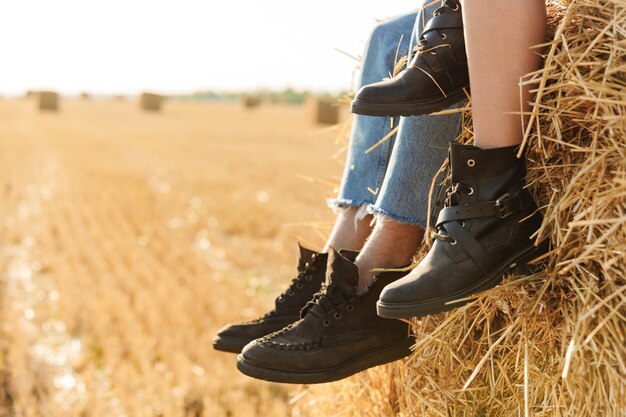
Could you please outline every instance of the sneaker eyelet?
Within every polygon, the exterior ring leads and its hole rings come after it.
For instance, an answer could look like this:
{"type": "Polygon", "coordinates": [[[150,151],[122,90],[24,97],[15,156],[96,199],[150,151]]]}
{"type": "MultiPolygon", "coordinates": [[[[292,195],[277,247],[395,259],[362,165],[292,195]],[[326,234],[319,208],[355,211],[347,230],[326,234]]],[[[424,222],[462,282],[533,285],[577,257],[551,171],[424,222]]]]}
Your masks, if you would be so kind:
{"type": "Polygon", "coordinates": [[[457,244],[457,240],[455,239],[454,239],[449,243],[454,246],[455,245],[457,244]]]}
{"type": "Polygon", "coordinates": [[[346,311],[350,312],[354,310],[354,307],[351,305],[347,305],[346,307],[346,311]]]}
{"type": "Polygon", "coordinates": [[[468,197],[469,195],[473,195],[474,193],[474,189],[471,187],[469,187],[469,192],[467,193],[468,197]]]}
{"type": "Polygon", "coordinates": [[[467,161],[467,165],[470,167],[474,167],[476,164],[476,163],[474,159],[470,159],[467,161]]]}
{"type": "Polygon", "coordinates": [[[327,319],[326,319],[322,321],[322,324],[326,327],[330,326],[330,321],[327,319]]]}
{"type": "Polygon", "coordinates": [[[342,317],[341,313],[335,313],[334,315],[335,319],[339,320],[339,319],[343,318],[342,317]]]}
{"type": "Polygon", "coordinates": [[[458,11],[459,9],[459,5],[457,4],[455,4],[454,7],[451,8],[452,11],[458,11]]]}

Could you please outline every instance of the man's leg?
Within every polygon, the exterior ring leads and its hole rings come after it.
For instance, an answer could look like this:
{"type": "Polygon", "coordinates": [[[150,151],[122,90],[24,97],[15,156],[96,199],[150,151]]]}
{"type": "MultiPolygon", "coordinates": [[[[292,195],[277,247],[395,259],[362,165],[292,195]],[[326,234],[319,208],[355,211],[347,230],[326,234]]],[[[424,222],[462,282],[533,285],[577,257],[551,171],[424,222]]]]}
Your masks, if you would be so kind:
{"type": "MultiPolygon", "coordinates": [[[[332,202],[338,213],[333,230],[326,245],[324,252],[320,253],[301,247],[297,275],[286,290],[276,298],[274,309],[258,319],[244,323],[231,324],[221,329],[213,342],[214,349],[237,353],[251,341],[281,329],[299,319],[301,310],[320,288],[325,278],[327,251],[331,245],[336,248],[360,250],[371,231],[371,216],[363,208],[375,201],[367,186],[374,186],[382,180],[388,160],[389,144],[376,151],[366,155],[365,151],[390,131],[390,121],[385,118],[368,118],[360,116],[355,118],[349,146],[348,159],[339,197],[332,202]]],[[[366,83],[386,77],[393,67],[396,51],[406,51],[415,19],[415,13],[380,23],[373,32],[367,44],[362,68],[361,83],[366,83]]]]}
{"type": "Polygon", "coordinates": [[[398,137],[394,143],[387,143],[389,158],[377,157],[384,169],[377,170],[368,165],[358,168],[360,159],[371,155],[354,153],[354,159],[348,158],[347,173],[363,169],[363,176],[357,178],[362,188],[368,187],[376,201],[371,205],[372,196],[358,200],[361,195],[353,197],[350,205],[368,208],[378,219],[375,232],[368,241],[361,255],[352,251],[330,249],[326,281],[321,290],[304,308],[303,318],[278,332],[256,340],[245,347],[238,359],[238,369],[249,376],[275,382],[306,383],[326,382],[343,378],[367,368],[399,359],[410,354],[414,340],[410,337],[408,324],[401,321],[383,319],[377,316],[375,306],[381,291],[385,286],[401,278],[407,273],[389,271],[377,273],[375,277],[370,277],[370,267],[398,266],[413,255],[421,238],[420,226],[426,223],[426,200],[432,177],[444,159],[445,151],[444,143],[457,135],[460,125],[458,116],[433,116],[401,120],[398,137]],[[370,184],[363,180],[382,171],[381,181],[370,184]]]}

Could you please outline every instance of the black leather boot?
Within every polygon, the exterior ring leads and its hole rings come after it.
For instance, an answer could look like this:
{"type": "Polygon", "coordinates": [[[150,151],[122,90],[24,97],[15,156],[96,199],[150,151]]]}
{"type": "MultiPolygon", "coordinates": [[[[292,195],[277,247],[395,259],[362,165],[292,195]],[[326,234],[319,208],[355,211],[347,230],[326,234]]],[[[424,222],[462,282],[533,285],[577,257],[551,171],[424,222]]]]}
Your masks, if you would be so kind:
{"type": "Polygon", "coordinates": [[[255,378],[276,382],[306,384],[327,382],[341,379],[368,368],[400,359],[410,354],[410,348],[414,341],[409,335],[409,326],[405,322],[377,317],[375,304],[383,287],[401,277],[406,273],[386,272],[378,275],[373,285],[363,295],[357,295],[358,269],[353,262],[358,253],[346,251],[337,252],[331,249],[326,281],[321,290],[304,309],[302,319],[277,332],[256,340],[245,347],[238,358],[237,367],[242,373],[255,378]]]}
{"type": "Polygon", "coordinates": [[[214,349],[238,354],[246,344],[256,339],[281,329],[300,318],[300,312],[307,302],[311,300],[314,294],[319,291],[325,276],[327,260],[327,254],[322,254],[300,246],[300,257],[298,267],[298,275],[292,281],[288,289],[276,298],[274,309],[256,320],[247,322],[227,325],[221,329],[213,340],[214,349]]]}
{"type": "Polygon", "coordinates": [[[439,214],[436,224],[435,242],[426,256],[410,275],[385,287],[377,304],[378,315],[388,318],[409,318],[438,313],[455,308],[469,301],[467,297],[495,286],[500,283],[506,273],[546,252],[547,241],[540,248],[534,247],[531,235],[541,226],[542,218],[530,193],[524,188],[525,158],[516,158],[517,146],[483,150],[475,147],[451,143],[450,148],[450,162],[452,186],[448,189],[445,206],[439,214]]]}
{"type": "Polygon", "coordinates": [[[427,23],[421,35],[416,54],[412,59],[406,69],[393,78],[365,86],[360,89],[352,102],[351,109],[352,113],[374,116],[404,116],[428,114],[445,109],[467,98],[464,89],[469,88],[469,79],[460,0],[442,0],[442,6],[435,11],[433,16],[427,23]]]}

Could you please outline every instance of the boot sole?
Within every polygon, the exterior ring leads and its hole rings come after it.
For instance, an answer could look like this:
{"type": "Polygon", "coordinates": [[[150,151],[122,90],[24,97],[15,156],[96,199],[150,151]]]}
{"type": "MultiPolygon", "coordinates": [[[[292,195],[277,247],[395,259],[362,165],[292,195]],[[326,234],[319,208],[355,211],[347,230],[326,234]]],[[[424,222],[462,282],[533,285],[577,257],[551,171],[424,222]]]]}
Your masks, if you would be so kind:
{"type": "Polygon", "coordinates": [[[355,99],[351,102],[351,112],[356,114],[372,116],[390,116],[394,117],[401,116],[415,116],[429,114],[446,109],[459,102],[468,99],[463,88],[450,94],[446,97],[440,98],[435,100],[418,102],[390,103],[379,103],[363,101],[355,99]]]}
{"type": "Polygon", "coordinates": [[[272,382],[298,384],[313,384],[330,382],[342,379],[367,369],[401,359],[407,356],[411,353],[411,348],[415,341],[413,338],[408,338],[397,343],[375,351],[369,352],[339,366],[322,370],[304,371],[289,371],[273,369],[252,364],[239,355],[237,361],[237,367],[239,371],[246,375],[254,378],[272,382]]]}
{"type": "Polygon", "coordinates": [[[524,271],[527,263],[546,252],[548,248],[548,241],[542,243],[539,247],[532,246],[517,253],[501,264],[496,270],[473,286],[467,289],[452,295],[422,302],[416,303],[396,303],[392,304],[384,303],[379,300],[376,305],[377,309],[377,313],[380,317],[392,319],[407,319],[417,317],[421,317],[451,310],[473,301],[471,300],[463,300],[475,294],[494,287],[502,281],[506,273],[512,271],[524,271]]]}
{"type": "Polygon", "coordinates": [[[254,339],[230,337],[223,337],[216,337],[213,341],[212,345],[215,350],[239,354],[243,349],[246,345],[254,339]]]}

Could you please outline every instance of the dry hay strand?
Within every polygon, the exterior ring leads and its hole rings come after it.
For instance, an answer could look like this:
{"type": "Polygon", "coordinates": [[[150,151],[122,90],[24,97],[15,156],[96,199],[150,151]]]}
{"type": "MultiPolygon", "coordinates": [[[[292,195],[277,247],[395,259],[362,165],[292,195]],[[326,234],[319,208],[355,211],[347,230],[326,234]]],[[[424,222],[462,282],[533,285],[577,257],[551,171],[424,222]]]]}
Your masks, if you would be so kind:
{"type": "Polygon", "coordinates": [[[59,107],[59,97],[57,93],[53,91],[40,91],[37,93],[38,101],[38,106],[39,110],[50,111],[58,111],[59,107]]]}
{"type": "Polygon", "coordinates": [[[322,97],[312,98],[311,101],[314,122],[318,124],[334,125],[339,123],[339,109],[337,100],[330,98],[322,97]]]}
{"type": "MultiPolygon", "coordinates": [[[[544,68],[523,79],[537,91],[523,145],[529,163],[528,186],[539,202],[545,217],[537,238],[549,238],[554,249],[543,261],[546,269],[531,276],[508,278],[501,286],[478,296],[474,302],[456,310],[412,322],[417,341],[412,356],[405,361],[361,374],[338,384],[312,388],[297,406],[313,415],[529,416],[626,416],[626,0],[571,0],[551,42],[546,46],[544,68]]],[[[460,141],[469,142],[473,133],[468,116],[460,141]]]]}
{"type": "Polygon", "coordinates": [[[163,100],[163,96],[153,93],[145,92],[140,95],[140,108],[147,111],[152,111],[157,112],[161,110],[163,100]]]}
{"type": "Polygon", "coordinates": [[[254,95],[247,95],[243,97],[242,102],[244,108],[249,109],[253,109],[259,107],[262,103],[262,99],[260,96],[254,95]]]}

